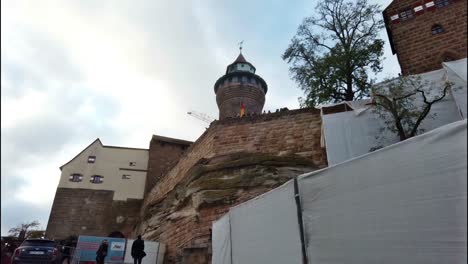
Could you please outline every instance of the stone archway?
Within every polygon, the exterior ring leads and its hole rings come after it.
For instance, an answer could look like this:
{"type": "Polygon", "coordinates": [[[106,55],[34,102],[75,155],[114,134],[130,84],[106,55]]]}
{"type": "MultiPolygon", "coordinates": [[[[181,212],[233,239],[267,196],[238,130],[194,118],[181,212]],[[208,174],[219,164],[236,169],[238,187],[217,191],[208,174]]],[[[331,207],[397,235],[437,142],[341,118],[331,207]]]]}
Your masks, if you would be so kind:
{"type": "Polygon", "coordinates": [[[110,233],[107,237],[122,238],[126,238],[124,234],[122,232],[118,231],[114,231],[110,233]]]}

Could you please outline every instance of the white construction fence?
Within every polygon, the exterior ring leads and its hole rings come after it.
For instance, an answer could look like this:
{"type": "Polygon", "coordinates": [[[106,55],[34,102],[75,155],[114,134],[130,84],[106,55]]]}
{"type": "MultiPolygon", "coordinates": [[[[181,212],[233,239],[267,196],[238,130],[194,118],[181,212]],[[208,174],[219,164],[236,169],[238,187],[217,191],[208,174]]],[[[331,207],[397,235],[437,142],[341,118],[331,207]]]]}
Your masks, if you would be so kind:
{"type": "Polygon", "coordinates": [[[312,264],[349,263],[353,264],[372,263],[410,263],[414,264],[443,263],[467,263],[467,123],[466,119],[436,129],[424,134],[316,172],[302,175],[278,188],[233,208],[222,218],[213,224],[213,264],[268,263],[308,263],[312,264]]]}

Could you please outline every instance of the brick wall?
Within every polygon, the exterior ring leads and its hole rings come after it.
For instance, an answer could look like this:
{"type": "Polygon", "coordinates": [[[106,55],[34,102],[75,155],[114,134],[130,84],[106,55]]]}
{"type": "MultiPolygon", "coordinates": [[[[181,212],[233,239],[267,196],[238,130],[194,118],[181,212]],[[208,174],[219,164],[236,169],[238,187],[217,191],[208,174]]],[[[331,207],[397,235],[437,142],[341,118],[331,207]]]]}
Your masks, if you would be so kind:
{"type": "Polygon", "coordinates": [[[467,57],[467,0],[449,0],[449,5],[442,8],[434,8],[432,11],[425,8],[422,12],[407,20],[399,19],[398,23],[391,22],[391,16],[399,13],[404,10],[413,8],[420,5],[424,5],[424,1],[412,0],[394,0],[384,11],[387,26],[393,40],[393,46],[398,58],[403,75],[416,74],[434,70],[442,68],[442,63],[444,59],[451,60],[461,59],[467,57]],[[431,29],[436,24],[442,25],[444,33],[433,35],[431,29]]]}
{"type": "Polygon", "coordinates": [[[166,138],[158,136],[153,136],[151,142],[150,140],[147,180],[145,186],[145,195],[153,188],[163,175],[167,173],[178,161],[181,156],[184,152],[189,146],[192,142],[166,138]]]}
{"type": "Polygon", "coordinates": [[[105,236],[109,235],[112,231],[118,231],[127,236],[131,236],[134,228],[140,219],[138,214],[142,204],[142,200],[113,201],[114,192],[105,190],[74,189],[68,188],[58,188],[53,203],[46,231],[47,238],[62,239],[71,235],[82,235],[105,236]]]}
{"type": "Polygon", "coordinates": [[[219,120],[223,119],[227,117],[237,117],[240,113],[240,106],[243,102],[245,109],[245,113],[262,113],[263,108],[265,101],[265,94],[260,84],[253,84],[243,83],[237,82],[239,83],[230,83],[220,86],[216,94],[216,100],[218,105],[219,111],[219,120]]]}
{"type": "Polygon", "coordinates": [[[310,159],[319,167],[327,167],[325,150],[320,147],[321,127],[320,110],[308,108],[276,113],[238,118],[229,118],[213,122],[208,129],[186,152],[180,159],[177,165],[164,176],[145,199],[142,211],[150,204],[159,201],[181,181],[192,166],[202,158],[211,158],[216,156],[239,152],[260,153],[278,155],[290,155],[295,154],[310,159]]]}
{"type": "Polygon", "coordinates": [[[237,204],[244,202],[278,186],[297,175],[327,166],[325,150],[320,147],[321,125],[320,112],[315,109],[300,109],[269,114],[225,119],[213,122],[208,129],[182,156],[179,161],[158,183],[146,197],[140,213],[141,221],[135,231],[142,234],[145,239],[159,241],[167,245],[165,263],[208,263],[211,253],[211,241],[210,230],[212,223],[226,213],[229,208],[237,204]]]}

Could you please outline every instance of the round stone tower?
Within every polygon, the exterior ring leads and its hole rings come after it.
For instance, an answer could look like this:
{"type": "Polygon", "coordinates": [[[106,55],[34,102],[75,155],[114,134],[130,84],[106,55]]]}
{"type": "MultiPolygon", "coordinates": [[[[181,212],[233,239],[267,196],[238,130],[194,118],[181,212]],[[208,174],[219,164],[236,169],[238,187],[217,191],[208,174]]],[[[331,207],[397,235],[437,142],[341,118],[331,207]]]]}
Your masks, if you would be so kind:
{"type": "Polygon", "coordinates": [[[220,120],[227,117],[235,117],[240,116],[242,106],[244,109],[244,114],[250,114],[255,113],[259,114],[262,112],[265,101],[265,95],[267,92],[267,84],[261,77],[255,74],[256,69],[251,63],[247,62],[241,52],[236,60],[231,64],[227,66],[226,73],[215,82],[214,89],[216,95],[216,99],[219,110],[219,118],[220,120]]]}

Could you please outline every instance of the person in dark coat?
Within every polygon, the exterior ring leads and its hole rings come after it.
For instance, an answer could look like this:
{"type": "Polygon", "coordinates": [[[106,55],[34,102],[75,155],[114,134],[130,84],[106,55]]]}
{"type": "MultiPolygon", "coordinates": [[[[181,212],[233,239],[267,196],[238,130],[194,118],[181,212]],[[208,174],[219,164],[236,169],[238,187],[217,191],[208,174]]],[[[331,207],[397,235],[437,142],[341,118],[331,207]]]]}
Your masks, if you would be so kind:
{"type": "Polygon", "coordinates": [[[104,264],[104,260],[108,253],[108,242],[107,240],[103,240],[96,253],[96,260],[97,264],[104,264]]]}
{"type": "Polygon", "coordinates": [[[141,264],[142,260],[142,258],[146,256],[146,254],[144,251],[144,242],[141,238],[141,235],[138,235],[138,239],[133,242],[131,251],[131,255],[134,259],[134,264],[141,264]]]}

